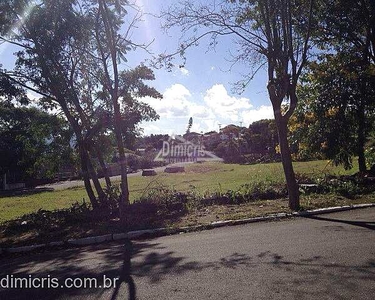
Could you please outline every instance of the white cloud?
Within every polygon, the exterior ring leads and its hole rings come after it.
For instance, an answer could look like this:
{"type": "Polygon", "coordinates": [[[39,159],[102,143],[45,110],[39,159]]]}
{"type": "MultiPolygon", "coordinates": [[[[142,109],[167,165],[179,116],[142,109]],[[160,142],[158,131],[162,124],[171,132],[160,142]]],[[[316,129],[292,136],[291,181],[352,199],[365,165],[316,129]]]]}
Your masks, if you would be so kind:
{"type": "Polygon", "coordinates": [[[242,112],[242,117],[244,124],[244,126],[247,126],[256,121],[264,119],[272,119],[274,118],[272,106],[267,106],[263,105],[256,109],[247,110],[242,112]]]}
{"type": "Polygon", "coordinates": [[[220,122],[216,119],[208,119],[204,120],[204,122],[205,126],[204,126],[207,132],[210,131],[217,131],[219,130],[219,126],[220,122]]]}
{"type": "Polygon", "coordinates": [[[163,99],[155,99],[148,97],[141,99],[144,102],[148,104],[153,107],[160,116],[164,118],[179,117],[188,115],[189,109],[189,103],[188,98],[191,97],[190,91],[187,88],[180,84],[174,84],[163,93],[163,99]]]}
{"type": "Polygon", "coordinates": [[[177,118],[182,117],[204,118],[213,117],[210,111],[207,107],[198,104],[192,101],[192,96],[190,92],[184,85],[180,84],[175,84],[170,87],[166,89],[161,100],[148,97],[141,99],[142,101],[151,105],[162,118],[177,118]]]}
{"type": "Polygon", "coordinates": [[[253,107],[248,98],[231,96],[222,84],[217,84],[208,89],[200,98],[202,103],[197,103],[188,89],[183,84],[174,84],[165,90],[163,94],[163,99],[144,98],[140,99],[152,106],[160,116],[160,120],[151,124],[147,123],[142,126],[145,128],[145,134],[165,132],[183,133],[186,129],[188,118],[193,117],[193,124],[192,131],[197,132],[218,131],[220,122],[224,126],[232,123],[238,125],[241,121],[245,127],[256,120],[273,118],[273,112],[272,107],[263,105],[258,108],[253,107]]]}
{"type": "Polygon", "coordinates": [[[143,127],[142,125],[143,130],[143,134],[146,135],[156,134],[161,133],[161,131],[160,127],[157,126],[151,123],[145,123],[143,127]]]}
{"type": "Polygon", "coordinates": [[[189,76],[189,72],[188,69],[184,68],[186,67],[182,67],[181,66],[180,71],[183,76],[189,76]]]}
{"type": "Polygon", "coordinates": [[[204,97],[204,101],[209,108],[219,117],[231,120],[232,122],[236,122],[240,120],[241,111],[252,108],[252,104],[251,104],[249,99],[244,97],[237,98],[229,95],[225,87],[221,84],[216,84],[206,91],[206,93],[204,97]]]}
{"type": "Polygon", "coordinates": [[[201,131],[204,132],[205,130],[204,126],[203,128],[201,122],[194,122],[193,120],[193,126],[192,124],[191,132],[195,132],[200,133],[201,131]]]}

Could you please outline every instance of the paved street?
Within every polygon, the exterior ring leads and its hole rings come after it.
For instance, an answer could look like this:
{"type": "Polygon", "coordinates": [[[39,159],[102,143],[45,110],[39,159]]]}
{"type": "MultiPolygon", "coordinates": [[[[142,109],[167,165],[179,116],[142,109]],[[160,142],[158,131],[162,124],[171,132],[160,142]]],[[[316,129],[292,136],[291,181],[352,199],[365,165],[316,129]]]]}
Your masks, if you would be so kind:
{"type": "Polygon", "coordinates": [[[5,289],[0,290],[0,299],[127,299],[129,289],[135,291],[137,299],[328,299],[375,299],[375,208],[364,209],[317,216],[313,218],[300,218],[274,222],[249,224],[241,226],[220,228],[208,231],[171,236],[135,242],[131,262],[132,271],[129,276],[129,260],[122,244],[109,244],[30,255],[14,258],[7,258],[0,261],[1,278],[12,273],[14,277],[22,276],[59,278],[59,283],[68,277],[73,278],[94,277],[101,283],[104,274],[109,278],[120,278],[121,284],[115,289],[68,289],[64,288],[19,290],[5,289]]]}

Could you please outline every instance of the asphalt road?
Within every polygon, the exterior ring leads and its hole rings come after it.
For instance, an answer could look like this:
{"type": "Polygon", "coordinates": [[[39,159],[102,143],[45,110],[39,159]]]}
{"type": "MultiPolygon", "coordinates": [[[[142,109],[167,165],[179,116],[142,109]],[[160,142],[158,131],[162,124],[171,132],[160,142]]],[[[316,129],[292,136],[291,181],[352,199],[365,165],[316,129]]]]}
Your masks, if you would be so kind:
{"type": "Polygon", "coordinates": [[[375,299],[375,208],[364,209],[317,216],[313,218],[298,218],[289,220],[220,228],[213,230],[158,238],[142,241],[134,242],[131,263],[131,273],[127,248],[120,244],[109,244],[30,255],[14,258],[5,258],[0,261],[0,279],[6,276],[38,278],[44,277],[57,278],[61,284],[67,278],[96,278],[98,283],[103,284],[103,274],[112,279],[121,278],[116,289],[91,288],[69,289],[59,287],[55,289],[0,289],[0,299],[128,299],[128,290],[133,291],[138,299],[317,299],[375,299]]]}

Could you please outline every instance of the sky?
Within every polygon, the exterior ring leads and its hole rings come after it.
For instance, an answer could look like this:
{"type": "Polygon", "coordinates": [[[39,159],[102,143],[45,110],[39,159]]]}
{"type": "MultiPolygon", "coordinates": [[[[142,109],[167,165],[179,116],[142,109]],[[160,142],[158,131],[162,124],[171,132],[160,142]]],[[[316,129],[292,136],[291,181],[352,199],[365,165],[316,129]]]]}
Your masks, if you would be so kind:
{"type": "MultiPolygon", "coordinates": [[[[266,87],[266,75],[265,70],[260,70],[241,95],[233,92],[233,84],[241,79],[241,75],[250,71],[245,66],[237,65],[231,69],[231,64],[228,60],[230,56],[230,51],[235,50],[232,38],[222,39],[214,50],[207,51],[208,47],[208,40],[204,40],[196,47],[191,48],[186,52],[187,62],[181,69],[178,64],[170,71],[163,69],[154,70],[156,79],[148,84],[155,87],[163,96],[162,100],[147,98],[141,100],[152,106],[161,117],[158,121],[141,123],[145,135],[162,133],[173,134],[183,134],[186,130],[189,118],[193,117],[193,125],[191,131],[200,132],[206,132],[219,129],[219,123],[223,127],[230,124],[246,126],[257,120],[268,118],[273,118],[272,108],[268,98],[266,87]]],[[[135,0],[145,14],[142,22],[138,23],[137,27],[132,36],[134,42],[147,43],[153,41],[148,50],[156,55],[160,53],[170,53],[176,51],[181,35],[180,29],[176,28],[166,33],[161,29],[162,20],[151,15],[159,14],[161,9],[177,3],[172,0],[135,0]]],[[[128,62],[123,64],[122,68],[132,68],[152,57],[145,50],[136,50],[128,54],[127,58],[128,62]]],[[[0,48],[0,62],[6,68],[11,68],[13,57],[14,48],[3,44],[0,48]]],[[[30,93],[31,98],[36,94],[30,93]]]]}

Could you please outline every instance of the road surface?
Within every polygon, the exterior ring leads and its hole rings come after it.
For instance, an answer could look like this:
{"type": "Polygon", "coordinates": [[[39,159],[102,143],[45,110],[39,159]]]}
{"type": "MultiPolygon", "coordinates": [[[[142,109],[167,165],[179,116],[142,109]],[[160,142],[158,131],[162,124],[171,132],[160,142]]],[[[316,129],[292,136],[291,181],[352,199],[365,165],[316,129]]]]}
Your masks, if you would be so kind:
{"type": "Polygon", "coordinates": [[[170,236],[134,242],[131,263],[132,270],[129,275],[129,257],[121,244],[105,244],[87,247],[2,259],[0,263],[0,279],[7,276],[38,278],[59,278],[59,284],[67,279],[95,278],[99,284],[104,284],[103,275],[111,279],[120,278],[116,288],[64,288],[60,286],[55,289],[0,289],[0,299],[128,299],[128,291],[134,289],[137,299],[317,299],[375,299],[375,208],[364,209],[317,216],[313,218],[299,218],[288,220],[214,229],[214,230],[170,236]]]}

